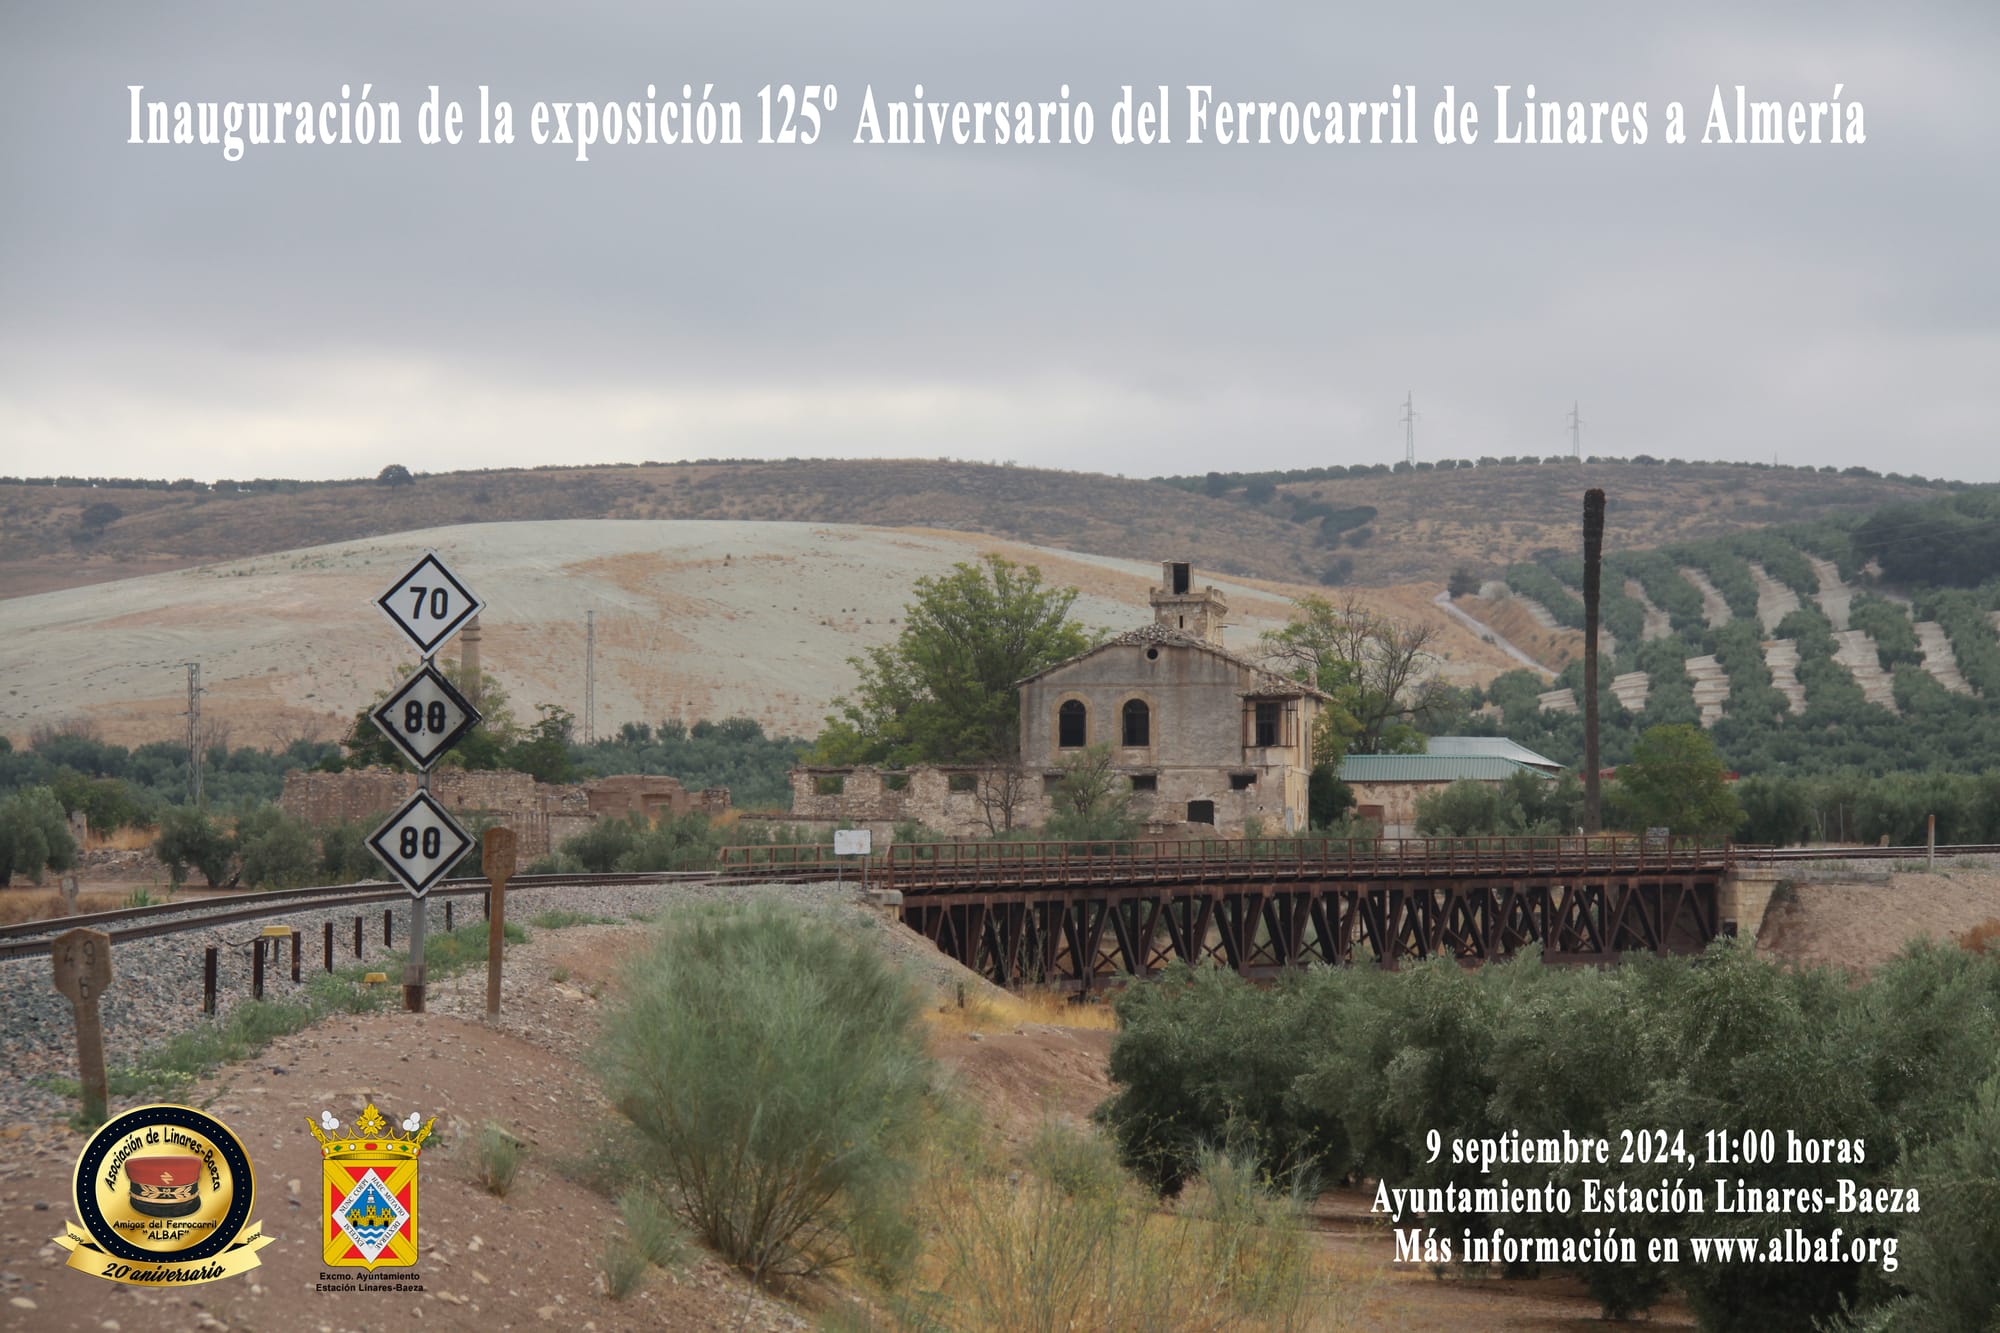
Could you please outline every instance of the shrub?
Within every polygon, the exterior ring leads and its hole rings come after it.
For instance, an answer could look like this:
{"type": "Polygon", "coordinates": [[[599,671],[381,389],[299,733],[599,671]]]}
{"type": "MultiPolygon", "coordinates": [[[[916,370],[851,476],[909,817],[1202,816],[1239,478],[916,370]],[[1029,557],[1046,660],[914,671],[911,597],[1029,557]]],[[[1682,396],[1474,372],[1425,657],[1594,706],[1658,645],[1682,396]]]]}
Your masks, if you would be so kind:
{"type": "Polygon", "coordinates": [[[524,1155],[524,1144],[497,1123],[489,1121],[483,1126],[474,1146],[474,1175],[482,1187],[495,1196],[503,1197],[512,1189],[524,1155]]]}
{"type": "Polygon", "coordinates": [[[659,1267],[677,1269],[685,1266],[689,1256],[689,1241],[665,1200],[655,1191],[641,1188],[630,1190],[619,1198],[618,1205],[631,1243],[646,1262],[659,1267]]]}
{"type": "Polygon", "coordinates": [[[614,1236],[608,1239],[599,1259],[600,1273],[606,1295],[613,1301],[621,1301],[638,1288],[648,1266],[646,1258],[627,1237],[614,1236]]]}
{"type": "MultiPolygon", "coordinates": [[[[2000,967],[1991,958],[1939,945],[1913,946],[1859,985],[1843,973],[1775,966],[1732,941],[1720,941],[1698,959],[1637,957],[1606,971],[1546,968],[1529,957],[1468,972],[1443,959],[1392,974],[1360,969],[1320,969],[1263,993],[1233,978],[1196,986],[1184,971],[1128,990],[1110,1067],[1121,1089],[1106,1109],[1127,1160],[1172,1160],[1194,1133],[1256,1152],[1269,1173],[1272,1145],[1288,1135],[1327,1144],[1328,1175],[1347,1171],[1418,1186],[1467,1181],[1467,1172],[1425,1152],[1427,1131],[1449,1139],[1572,1134],[1609,1138],[1640,1125],[1680,1133],[1699,1164],[1711,1130],[1728,1137],[1772,1128],[1779,1149],[1767,1159],[1717,1165],[1716,1173],[1762,1189],[1827,1188],[1833,1174],[1867,1188],[1918,1183],[1925,1210],[1887,1220],[1794,1213],[1657,1211],[1618,1218],[1643,1255],[1652,1236],[1674,1236],[1685,1259],[1690,1235],[1743,1237],[1764,1245],[1791,1227],[1811,1236],[1902,1233],[1910,1251],[1904,1276],[1850,1264],[1591,1264],[1576,1270],[1610,1316],[1638,1313],[1678,1286],[1707,1330],[1810,1328],[1857,1308],[1852,1328],[1971,1328],[1963,1312],[1991,1310],[2000,1178],[2000,967]],[[1791,1154],[1786,1130],[1805,1140],[1860,1140],[1866,1157],[1832,1167],[1791,1154]],[[1254,1071],[1259,1096],[1213,1095],[1213,1081],[1254,1071]],[[1934,1265],[1913,1271],[1926,1244],[1934,1265]]],[[[1433,1217],[1448,1232],[1501,1225],[1515,1235],[1586,1237],[1604,1219],[1582,1213],[1433,1217]]],[[[1588,1170],[1608,1186],[1658,1187],[1664,1164],[1639,1156],[1588,1170]]],[[[1506,1173],[1516,1188],[1577,1176],[1560,1164],[1513,1164],[1506,1173]]]]}
{"type": "Polygon", "coordinates": [[[857,1260],[879,1271],[894,1271],[907,1256],[913,1239],[903,1213],[912,1174],[911,1150],[933,1070],[920,1025],[918,992],[865,941],[796,911],[762,908],[676,911],[667,915],[653,953],[627,975],[624,1003],[607,1022],[605,1055],[613,1100],[646,1141],[683,1221],[715,1250],[758,1281],[809,1274],[857,1260]]]}

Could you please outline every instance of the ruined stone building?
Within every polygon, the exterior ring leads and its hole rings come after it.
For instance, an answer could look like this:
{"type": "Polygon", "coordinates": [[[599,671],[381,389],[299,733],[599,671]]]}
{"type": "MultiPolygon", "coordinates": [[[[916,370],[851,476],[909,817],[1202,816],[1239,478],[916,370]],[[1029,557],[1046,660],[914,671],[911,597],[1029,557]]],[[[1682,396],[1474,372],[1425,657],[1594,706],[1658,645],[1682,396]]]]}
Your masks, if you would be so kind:
{"type": "MultiPolygon", "coordinates": [[[[510,827],[517,835],[517,853],[523,863],[541,857],[603,818],[622,818],[635,813],[648,819],[697,811],[713,816],[730,809],[730,792],[724,787],[689,793],[675,777],[655,775],[620,775],[582,784],[544,785],[523,772],[439,769],[432,776],[432,795],[452,814],[477,825],[510,827]]],[[[377,767],[333,773],[297,769],[286,774],[279,805],[288,814],[319,827],[345,821],[379,822],[417,790],[419,776],[412,771],[377,767]]]]}
{"type": "Polygon", "coordinates": [[[1022,761],[1031,768],[1057,769],[1065,758],[1092,744],[1109,744],[1116,767],[1132,784],[1135,811],[1153,825],[1205,825],[1234,834],[1255,817],[1268,833],[1305,830],[1313,727],[1327,695],[1222,647],[1226,601],[1212,585],[1195,590],[1187,563],[1166,562],[1161,585],[1149,594],[1155,621],[1021,682],[1020,727],[1022,761]]]}
{"type": "Polygon", "coordinates": [[[961,836],[989,831],[996,784],[1025,780],[1025,790],[1010,815],[1015,826],[1040,824],[1050,813],[1048,795],[1061,776],[1063,761],[1095,744],[1108,745],[1114,766],[1131,786],[1133,810],[1154,833],[1210,830],[1237,835],[1253,817],[1269,833],[1306,829],[1313,726],[1327,695],[1226,649],[1222,641],[1227,602],[1213,585],[1195,589],[1189,564],[1166,562],[1161,584],[1149,594],[1155,620],[1021,681],[1019,768],[1010,773],[918,768],[906,774],[827,768],[795,770],[793,818],[811,822],[852,821],[883,831],[899,820],[914,819],[940,832],[961,836]]]}

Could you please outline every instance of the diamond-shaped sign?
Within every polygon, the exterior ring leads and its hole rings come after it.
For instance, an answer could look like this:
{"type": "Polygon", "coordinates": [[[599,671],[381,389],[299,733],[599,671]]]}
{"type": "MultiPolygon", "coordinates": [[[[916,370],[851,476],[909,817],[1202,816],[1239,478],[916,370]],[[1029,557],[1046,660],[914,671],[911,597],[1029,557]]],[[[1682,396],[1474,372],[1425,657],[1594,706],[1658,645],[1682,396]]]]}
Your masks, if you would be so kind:
{"type": "Polygon", "coordinates": [[[414,896],[422,897],[474,842],[428,792],[418,791],[395,815],[369,838],[367,844],[414,896]]]}
{"type": "Polygon", "coordinates": [[[371,719],[420,770],[427,770],[481,720],[478,710],[436,669],[427,664],[371,713],[371,719]]]}
{"type": "Polygon", "coordinates": [[[375,602],[427,657],[484,606],[444,563],[435,551],[427,551],[417,564],[375,602]]]}

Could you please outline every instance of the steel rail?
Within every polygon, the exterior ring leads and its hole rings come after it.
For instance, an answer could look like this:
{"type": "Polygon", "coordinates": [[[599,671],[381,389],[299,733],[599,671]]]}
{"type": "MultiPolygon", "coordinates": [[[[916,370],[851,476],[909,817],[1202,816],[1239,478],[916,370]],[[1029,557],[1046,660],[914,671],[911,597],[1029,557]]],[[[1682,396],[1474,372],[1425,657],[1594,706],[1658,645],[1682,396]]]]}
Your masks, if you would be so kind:
{"type": "MultiPolygon", "coordinates": [[[[360,884],[289,891],[247,891],[248,904],[236,896],[40,920],[7,927],[7,937],[0,937],[0,961],[46,954],[55,936],[76,928],[109,926],[112,943],[158,937],[251,920],[361,905],[411,900],[406,888],[388,881],[369,881],[360,884]],[[140,921],[139,925],[116,925],[139,915],[174,919],[140,921]]],[[[792,881],[804,877],[783,867],[758,867],[759,874],[749,875],[735,868],[724,871],[645,872],[616,874],[516,876],[508,881],[508,889],[728,883],[792,881]]],[[[451,879],[431,888],[429,896],[470,896],[487,892],[485,879],[451,879]]]]}
{"type": "MultiPolygon", "coordinates": [[[[217,896],[148,904],[0,926],[0,941],[53,930],[60,931],[81,926],[92,927],[105,923],[181,913],[226,910],[232,903],[254,901],[264,903],[331,898],[372,889],[401,888],[394,880],[367,880],[346,884],[270,890],[242,889],[217,890],[217,896]]],[[[586,883],[619,884],[686,879],[715,878],[714,871],[689,871],[596,875],[560,874],[511,876],[510,886],[530,887],[543,883],[586,883]]],[[[483,877],[455,877],[440,881],[436,888],[483,886],[488,882],[483,877]]]]}

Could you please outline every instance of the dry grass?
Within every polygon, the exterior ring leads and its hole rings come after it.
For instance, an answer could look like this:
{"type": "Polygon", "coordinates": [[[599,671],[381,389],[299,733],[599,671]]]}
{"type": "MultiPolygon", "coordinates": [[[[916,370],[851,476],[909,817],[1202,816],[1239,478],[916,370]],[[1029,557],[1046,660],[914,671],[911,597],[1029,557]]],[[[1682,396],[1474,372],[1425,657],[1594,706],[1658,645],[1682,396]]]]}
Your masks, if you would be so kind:
{"type": "Polygon", "coordinates": [[[1970,952],[1981,954],[2000,952],[2000,918],[1990,918],[1973,927],[1958,938],[1961,947],[1970,952]]]}
{"type": "Polygon", "coordinates": [[[1085,1003],[1072,1003],[1064,993],[1033,989],[1021,992],[966,994],[962,1003],[945,1002],[928,1016],[936,1029],[948,1035],[1002,1031],[1033,1024],[1088,1030],[1117,1030],[1117,1020],[1110,1004],[1100,999],[1085,1003]]]}
{"type": "Polygon", "coordinates": [[[885,1326],[906,1329],[930,1327],[937,1312],[948,1311],[951,1327],[985,1333],[1033,1333],[1062,1328],[1122,1328],[1172,1330],[1327,1330],[1348,1327],[1365,1289],[1336,1272],[1306,1227],[1297,1202],[1264,1191],[1239,1165],[1210,1162],[1216,1184],[1196,1187],[1178,1208],[1165,1209],[1115,1162],[1115,1149],[1100,1136],[1048,1126],[1031,1149],[1025,1171],[969,1162],[957,1148],[939,1153],[931,1165],[925,1197],[923,1258],[885,1326]]]}
{"type": "MultiPolygon", "coordinates": [[[[60,891],[55,889],[16,886],[0,891],[0,925],[61,917],[64,913],[64,903],[60,891]]],[[[91,912],[115,909],[124,905],[128,889],[112,890],[86,890],[79,893],[78,912],[91,912]]]]}
{"type": "Polygon", "coordinates": [[[158,829],[153,827],[129,827],[117,828],[104,835],[92,830],[86,842],[86,850],[105,850],[137,851],[149,849],[157,839],[158,829]]]}

